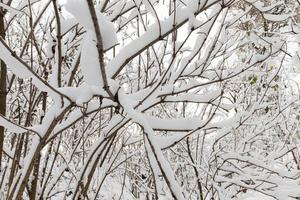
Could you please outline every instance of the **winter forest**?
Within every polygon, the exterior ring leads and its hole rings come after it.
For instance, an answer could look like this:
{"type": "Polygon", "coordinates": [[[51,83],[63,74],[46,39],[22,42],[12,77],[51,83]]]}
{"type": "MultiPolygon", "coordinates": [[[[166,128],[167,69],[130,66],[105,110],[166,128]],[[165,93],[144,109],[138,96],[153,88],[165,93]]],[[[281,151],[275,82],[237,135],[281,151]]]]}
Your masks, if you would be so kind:
{"type": "Polygon", "coordinates": [[[0,200],[230,200],[285,200],[300,199],[300,0],[0,0],[0,186],[0,200]]]}

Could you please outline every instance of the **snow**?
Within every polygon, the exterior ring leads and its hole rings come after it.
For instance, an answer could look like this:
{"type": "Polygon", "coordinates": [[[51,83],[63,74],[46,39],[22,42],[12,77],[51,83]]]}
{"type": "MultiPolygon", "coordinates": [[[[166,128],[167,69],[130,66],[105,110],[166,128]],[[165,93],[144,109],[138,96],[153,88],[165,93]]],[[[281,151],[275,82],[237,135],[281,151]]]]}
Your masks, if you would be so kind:
{"type": "Polygon", "coordinates": [[[61,33],[64,34],[68,32],[66,31],[70,31],[68,30],[77,24],[77,22],[75,18],[67,17],[63,18],[62,16],[61,21],[61,33]]]}
{"type": "MultiPolygon", "coordinates": [[[[74,1],[72,0],[68,0],[66,4],[64,5],[66,10],[75,17],[78,22],[89,32],[88,34],[88,38],[95,41],[96,37],[93,30],[94,30],[92,19],[91,19],[88,6],[85,0],[80,0],[74,1]]],[[[101,34],[103,45],[104,50],[106,50],[114,46],[118,43],[115,29],[113,23],[109,21],[109,20],[106,16],[101,13],[96,9],[96,12],[101,34]]],[[[90,46],[91,47],[95,45],[90,46]]]]}
{"type": "Polygon", "coordinates": [[[101,87],[103,87],[103,82],[101,79],[102,76],[99,64],[98,58],[98,54],[97,50],[96,43],[92,35],[92,31],[88,30],[84,38],[82,46],[81,53],[80,61],[82,72],[84,76],[84,79],[88,84],[93,85],[97,85],[101,87]]]}
{"type": "Polygon", "coordinates": [[[1,126],[5,127],[8,131],[16,133],[23,133],[27,131],[26,129],[17,124],[10,121],[4,117],[5,116],[0,115],[0,126],[1,126]]]}
{"type": "Polygon", "coordinates": [[[178,184],[175,178],[175,175],[171,167],[164,157],[160,148],[156,142],[155,141],[154,132],[150,125],[149,125],[147,120],[143,117],[143,115],[139,113],[132,108],[132,103],[128,97],[124,92],[122,88],[119,91],[119,100],[122,106],[125,110],[128,115],[131,119],[134,122],[142,126],[146,135],[147,135],[147,140],[149,143],[150,148],[147,148],[148,155],[149,154],[153,154],[155,157],[157,162],[159,163],[161,171],[166,174],[165,178],[166,178],[173,195],[178,199],[180,200],[184,200],[186,198],[184,198],[182,189],[178,184]]]}
{"type": "MultiPolygon", "coordinates": [[[[269,12],[277,6],[285,6],[282,1],[266,6],[263,1],[249,0],[244,9],[232,5],[227,9],[219,5],[231,1],[176,1],[176,16],[168,14],[173,5],[164,4],[165,8],[159,8],[163,1],[142,0],[130,1],[109,0],[105,13],[100,13],[104,1],[95,6],[105,50],[104,61],[109,87],[115,98],[108,97],[103,85],[94,32],[88,7],[85,0],[66,0],[61,11],[62,33],[66,33],[62,39],[62,53],[67,57],[62,74],[62,88],[57,86],[57,55],[51,51],[56,47],[54,32],[46,31],[45,43],[36,40],[38,46],[47,48],[41,59],[34,57],[34,68],[26,64],[29,60],[26,53],[21,61],[1,39],[0,56],[8,65],[9,81],[12,73],[26,80],[24,86],[15,81],[8,95],[8,116],[15,116],[15,99],[24,107],[18,123],[22,124],[27,118],[27,110],[32,104],[35,115],[29,120],[33,127],[24,127],[0,115],[0,125],[5,127],[5,140],[3,149],[8,155],[3,156],[2,168],[6,170],[0,190],[0,198],[6,196],[10,170],[15,160],[9,157],[20,156],[20,166],[16,168],[11,187],[17,190],[23,187],[22,182],[32,182],[32,164],[40,157],[40,170],[49,180],[42,180],[37,189],[37,198],[65,199],[78,198],[82,185],[89,184],[87,194],[90,199],[134,199],[132,190],[134,186],[150,195],[154,194],[154,184],[160,199],[200,199],[196,181],[201,181],[207,199],[258,199],[269,200],[271,195],[280,200],[300,196],[298,161],[299,95],[287,93],[283,88],[290,79],[283,75],[292,69],[280,73],[278,83],[273,80],[282,55],[280,47],[293,55],[283,62],[283,68],[297,68],[300,62],[297,53],[300,49],[284,46],[285,35],[290,36],[289,24],[281,23],[288,29],[286,33],[281,32],[283,28],[276,26],[280,31],[272,36],[260,36],[262,29],[242,30],[239,25],[244,22],[243,14],[252,16],[250,9],[261,13],[269,22],[293,18],[292,14],[274,15],[269,12]],[[39,76],[42,67],[37,64],[46,60],[53,68],[49,83],[39,76]],[[145,18],[145,12],[149,16],[147,24],[138,39],[130,40],[137,37],[137,23],[134,16],[145,18]],[[11,140],[26,135],[27,149],[19,154],[11,140]],[[79,60],[79,65],[74,82],[66,87],[72,72],[79,60]],[[256,53],[252,45],[267,46],[266,55],[256,53]],[[183,43],[181,38],[195,28],[190,43],[183,43]],[[43,111],[40,93],[47,92],[46,110],[43,111]],[[178,40],[173,43],[171,36],[175,24],[178,28],[178,40]],[[117,35],[125,40],[112,51],[108,49],[118,44],[117,35]],[[254,86],[247,80],[255,75],[259,76],[254,86]],[[154,64],[147,72],[143,71],[147,61],[154,64]],[[95,189],[101,184],[100,196],[96,195],[95,189]],[[199,171],[199,177],[195,176],[192,166],[199,171]],[[37,94],[31,85],[30,79],[38,89],[37,94]],[[272,89],[276,84],[281,84],[277,92],[272,89]],[[140,80],[136,74],[138,69],[142,69],[140,80]],[[178,53],[173,62],[173,47],[178,53]],[[126,73],[118,74],[126,65],[126,73]],[[141,55],[141,64],[134,58],[141,55]],[[141,5],[139,11],[134,7],[136,3],[141,5]],[[119,25],[120,29],[116,32],[114,25],[119,25]],[[73,192],[67,198],[64,192],[73,192]],[[70,33],[65,32],[77,24],[70,33]],[[269,83],[267,87],[263,86],[264,81],[269,83]],[[196,17],[199,8],[202,13],[196,17]],[[163,73],[157,70],[159,64],[163,73]],[[46,191],[41,195],[42,186],[46,191]],[[150,53],[142,52],[148,48],[150,53]],[[94,176],[87,182],[90,174],[94,176]],[[141,179],[140,174],[148,176],[141,179]],[[92,165],[97,164],[94,172],[92,165]],[[205,5],[210,8],[201,8],[205,5]]],[[[43,18],[35,32],[38,37],[45,23],[43,18]]],[[[53,8],[47,8],[45,19],[52,15],[53,8]]],[[[246,22],[252,23],[261,28],[251,17],[247,17],[246,22]]],[[[27,199],[27,185],[22,196],[27,199]]],[[[26,7],[29,1],[24,0],[20,3],[26,7]]],[[[19,43],[10,45],[18,50],[19,43]]],[[[148,198],[142,193],[139,199],[148,198]]],[[[16,193],[12,193],[12,199],[16,199],[16,193]]],[[[21,26],[16,23],[13,27],[21,26]]]]}
{"type": "Polygon", "coordinates": [[[103,14],[99,12],[98,14],[97,12],[98,21],[100,25],[100,29],[103,42],[103,46],[105,50],[109,49],[114,46],[118,43],[118,41],[115,28],[114,27],[113,23],[109,21],[107,17],[103,14]]]}
{"type": "Polygon", "coordinates": [[[251,3],[252,5],[260,11],[262,12],[266,12],[272,10],[272,9],[285,3],[284,1],[278,1],[274,3],[271,3],[271,5],[265,6],[264,5],[265,3],[261,1],[253,0],[248,0],[247,2],[251,3]]]}
{"type": "MultiPolygon", "coordinates": [[[[145,49],[151,44],[156,41],[160,39],[159,36],[163,36],[166,34],[171,32],[173,28],[174,17],[170,15],[170,17],[164,20],[160,20],[160,25],[161,29],[158,29],[158,22],[155,23],[148,28],[146,32],[137,39],[133,41],[126,46],[122,48],[122,49],[108,64],[108,73],[110,77],[115,77],[122,68],[128,59],[132,59],[140,52],[145,49]]],[[[191,15],[190,13],[194,13],[198,10],[198,6],[194,7],[191,6],[187,7],[179,7],[177,11],[176,19],[175,23],[179,26],[183,24],[188,21],[191,15]]],[[[217,4],[214,9],[218,11],[221,7],[217,4]]]]}
{"type": "Polygon", "coordinates": [[[37,124],[32,127],[32,131],[33,130],[38,133],[42,137],[44,137],[54,120],[58,118],[57,117],[71,104],[66,102],[62,108],[60,103],[54,103],[54,105],[52,105],[46,113],[41,124],[37,124]]]}
{"type": "Polygon", "coordinates": [[[30,68],[25,62],[18,58],[15,54],[15,52],[11,51],[7,45],[7,43],[6,45],[2,39],[1,38],[0,45],[1,52],[0,53],[0,57],[7,65],[10,70],[16,75],[21,78],[26,79],[32,79],[32,83],[41,91],[49,92],[47,93],[55,100],[61,101],[60,100],[60,95],[55,88],[54,88],[46,82],[38,75],[32,70],[30,68]]]}
{"type": "Polygon", "coordinates": [[[278,22],[286,20],[292,17],[293,16],[295,15],[293,14],[282,14],[278,15],[274,14],[264,13],[264,15],[263,15],[265,19],[270,20],[268,21],[278,22]]]}
{"type": "Polygon", "coordinates": [[[49,58],[49,59],[54,57],[54,52],[56,44],[55,40],[51,35],[50,31],[47,31],[46,36],[47,44],[45,52],[47,58],[49,58]]]}
{"type": "Polygon", "coordinates": [[[4,3],[0,3],[0,7],[4,8],[5,9],[12,15],[24,14],[24,13],[20,11],[16,8],[13,8],[9,6],[4,3]]]}
{"type": "MultiPolygon", "coordinates": [[[[104,85],[102,78],[101,67],[99,63],[99,58],[97,46],[96,37],[94,30],[93,24],[86,1],[80,0],[75,2],[69,0],[65,5],[65,9],[76,18],[77,21],[85,28],[86,32],[83,37],[81,48],[80,62],[81,70],[84,76],[85,83],[92,86],[97,86],[102,88],[104,85]]],[[[97,16],[99,24],[104,51],[116,45],[118,41],[117,40],[116,32],[113,25],[103,13],[97,12],[97,16]]],[[[88,100],[87,98],[84,98],[77,103],[81,103],[88,100]]],[[[90,96],[94,94],[86,92],[85,97],[90,96]]],[[[108,79],[110,83],[114,84],[112,80],[108,79]]]]}

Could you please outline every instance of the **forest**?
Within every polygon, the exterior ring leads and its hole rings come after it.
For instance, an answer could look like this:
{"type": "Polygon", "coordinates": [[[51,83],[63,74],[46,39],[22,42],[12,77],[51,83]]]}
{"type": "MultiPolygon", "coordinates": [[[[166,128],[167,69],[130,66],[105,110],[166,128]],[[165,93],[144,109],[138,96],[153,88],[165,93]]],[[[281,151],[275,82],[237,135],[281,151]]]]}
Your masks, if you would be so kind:
{"type": "Polygon", "coordinates": [[[0,200],[230,200],[287,200],[300,199],[300,0],[0,0],[0,200]]]}

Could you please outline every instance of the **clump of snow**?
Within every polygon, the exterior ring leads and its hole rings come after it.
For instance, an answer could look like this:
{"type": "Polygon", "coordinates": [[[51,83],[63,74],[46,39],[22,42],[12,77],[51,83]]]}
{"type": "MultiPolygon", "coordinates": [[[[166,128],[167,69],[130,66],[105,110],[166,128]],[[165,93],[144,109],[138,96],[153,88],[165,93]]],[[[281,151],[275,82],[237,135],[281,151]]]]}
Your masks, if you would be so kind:
{"type": "MultiPolygon", "coordinates": [[[[72,1],[74,0],[68,0],[66,4],[65,5],[66,10],[72,15],[76,18],[76,19],[86,30],[90,30],[91,32],[90,36],[88,36],[94,40],[96,39],[93,29],[94,30],[92,19],[86,1],[82,0],[72,1]]],[[[112,47],[118,43],[115,29],[113,23],[109,21],[107,17],[101,13],[96,8],[96,12],[99,25],[103,44],[103,48],[106,50],[112,47]]]]}

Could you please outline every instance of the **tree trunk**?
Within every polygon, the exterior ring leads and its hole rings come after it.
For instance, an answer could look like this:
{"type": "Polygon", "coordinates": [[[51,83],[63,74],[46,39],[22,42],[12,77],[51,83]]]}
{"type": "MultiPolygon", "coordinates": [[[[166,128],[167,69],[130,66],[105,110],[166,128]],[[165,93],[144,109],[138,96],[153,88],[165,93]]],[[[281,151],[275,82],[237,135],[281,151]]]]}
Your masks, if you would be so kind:
{"type": "MultiPolygon", "coordinates": [[[[0,114],[4,115],[5,117],[6,109],[6,93],[7,95],[6,88],[6,83],[7,69],[5,64],[1,59],[0,62],[0,103],[0,114]]],[[[2,157],[3,151],[4,133],[4,127],[0,126],[0,171],[1,169],[2,157]]],[[[3,38],[5,38],[5,34],[4,17],[4,13],[2,8],[0,11],[0,36],[3,38]]]]}

